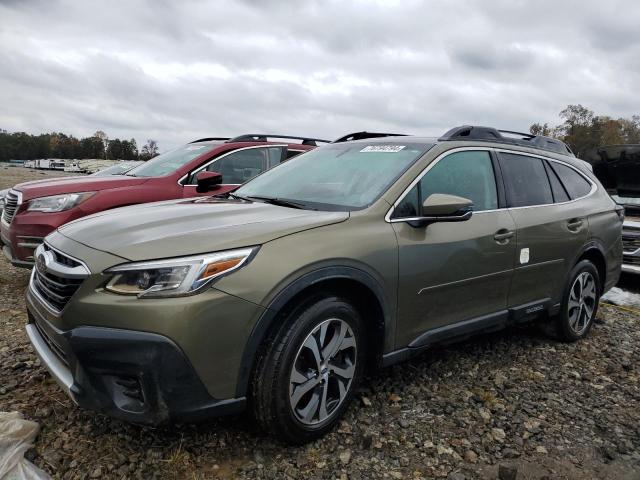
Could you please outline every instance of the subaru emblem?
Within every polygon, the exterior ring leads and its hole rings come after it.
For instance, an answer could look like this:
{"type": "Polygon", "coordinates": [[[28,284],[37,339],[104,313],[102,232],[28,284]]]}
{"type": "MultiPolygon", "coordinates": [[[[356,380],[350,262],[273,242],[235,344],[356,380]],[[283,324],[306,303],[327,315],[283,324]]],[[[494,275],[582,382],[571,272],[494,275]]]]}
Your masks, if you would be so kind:
{"type": "Polygon", "coordinates": [[[43,254],[39,254],[36,260],[36,268],[40,273],[44,274],[46,271],[46,264],[45,255],[43,254]]]}

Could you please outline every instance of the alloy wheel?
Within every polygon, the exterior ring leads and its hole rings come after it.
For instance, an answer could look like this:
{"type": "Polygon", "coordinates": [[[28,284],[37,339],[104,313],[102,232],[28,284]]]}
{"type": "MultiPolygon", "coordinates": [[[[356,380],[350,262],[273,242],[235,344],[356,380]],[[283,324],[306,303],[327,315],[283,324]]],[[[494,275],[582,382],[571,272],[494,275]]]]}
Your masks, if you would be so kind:
{"type": "Polygon", "coordinates": [[[297,420],[308,426],[319,424],[330,418],[336,412],[347,396],[356,370],[357,346],[353,331],[346,321],[334,318],[330,318],[317,325],[305,339],[297,353],[290,374],[289,390],[290,406],[297,420]]]}
{"type": "Polygon", "coordinates": [[[587,330],[591,321],[596,305],[597,296],[596,291],[596,283],[593,275],[589,272],[582,272],[576,278],[570,290],[568,305],[568,312],[569,326],[575,335],[580,336],[587,330]]]}

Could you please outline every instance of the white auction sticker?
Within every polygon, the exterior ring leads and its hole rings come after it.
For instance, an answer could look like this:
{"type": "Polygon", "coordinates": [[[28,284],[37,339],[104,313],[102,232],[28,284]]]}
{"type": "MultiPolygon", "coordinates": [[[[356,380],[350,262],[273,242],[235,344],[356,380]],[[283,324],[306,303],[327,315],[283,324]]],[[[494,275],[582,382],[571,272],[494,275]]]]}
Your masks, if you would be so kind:
{"type": "Polygon", "coordinates": [[[530,258],[530,252],[529,248],[522,248],[520,252],[520,262],[521,264],[525,264],[529,262],[530,258]]]}
{"type": "Polygon", "coordinates": [[[400,151],[406,147],[402,145],[371,145],[364,148],[359,152],[374,152],[391,153],[395,153],[400,151]]]}

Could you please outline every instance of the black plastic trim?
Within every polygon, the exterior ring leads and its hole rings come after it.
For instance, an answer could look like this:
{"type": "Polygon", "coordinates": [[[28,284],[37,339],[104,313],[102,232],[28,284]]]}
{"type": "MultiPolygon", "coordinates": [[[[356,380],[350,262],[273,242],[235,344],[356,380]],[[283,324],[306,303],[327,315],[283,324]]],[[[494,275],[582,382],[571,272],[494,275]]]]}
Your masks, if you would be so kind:
{"type": "Polygon", "coordinates": [[[240,412],[246,406],[246,398],[216,399],[210,395],[189,360],[179,347],[169,338],[153,333],[110,328],[81,326],[65,331],[57,329],[28,306],[29,322],[37,325],[41,337],[43,330],[47,335],[47,341],[54,343],[58,348],[51,351],[67,365],[73,379],[70,389],[73,399],[80,407],[105,413],[115,418],[134,423],[155,425],[180,421],[200,421],[216,416],[240,412]]]}
{"type": "Polygon", "coordinates": [[[409,343],[409,345],[383,355],[381,366],[386,367],[406,360],[422,352],[426,349],[438,344],[454,343],[479,333],[484,333],[501,330],[511,324],[524,323],[538,318],[545,315],[551,315],[559,312],[559,304],[552,305],[551,299],[545,298],[508,309],[428,330],[409,343]]]}
{"type": "Polygon", "coordinates": [[[256,323],[248,339],[243,352],[236,388],[236,397],[244,397],[247,393],[255,356],[267,333],[283,307],[296,295],[308,287],[320,282],[333,279],[348,279],[357,281],[372,291],[379,301],[383,314],[385,326],[385,335],[392,330],[392,315],[383,289],[379,284],[369,273],[353,267],[345,266],[335,266],[322,268],[306,274],[295,280],[281,290],[270,303],[256,323]]]}
{"type": "Polygon", "coordinates": [[[420,348],[439,343],[445,340],[468,335],[478,331],[497,328],[503,328],[507,323],[509,316],[509,310],[505,310],[448,325],[429,330],[419,336],[409,344],[409,348],[420,348]]]}

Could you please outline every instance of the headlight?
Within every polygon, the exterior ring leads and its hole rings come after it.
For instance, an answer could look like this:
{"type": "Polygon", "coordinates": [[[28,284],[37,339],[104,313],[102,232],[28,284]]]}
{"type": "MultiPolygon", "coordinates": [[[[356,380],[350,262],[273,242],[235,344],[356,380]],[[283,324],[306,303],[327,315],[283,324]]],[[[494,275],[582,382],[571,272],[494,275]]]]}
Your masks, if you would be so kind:
{"type": "Polygon", "coordinates": [[[190,295],[200,291],[214,279],[238,269],[245,265],[258,248],[254,247],[219,252],[210,254],[147,262],[141,262],[125,264],[108,269],[104,273],[113,275],[104,288],[111,292],[126,295],[136,295],[140,297],[170,297],[190,295]]]}
{"type": "Polygon", "coordinates": [[[57,195],[37,198],[30,200],[27,210],[29,211],[52,212],[58,212],[70,209],[85,201],[96,192],[84,192],[82,193],[76,193],[57,195]]]}

